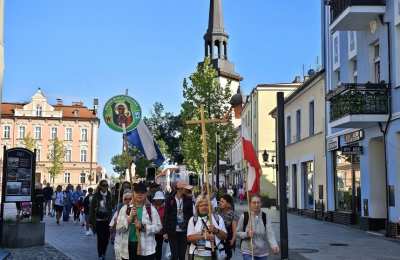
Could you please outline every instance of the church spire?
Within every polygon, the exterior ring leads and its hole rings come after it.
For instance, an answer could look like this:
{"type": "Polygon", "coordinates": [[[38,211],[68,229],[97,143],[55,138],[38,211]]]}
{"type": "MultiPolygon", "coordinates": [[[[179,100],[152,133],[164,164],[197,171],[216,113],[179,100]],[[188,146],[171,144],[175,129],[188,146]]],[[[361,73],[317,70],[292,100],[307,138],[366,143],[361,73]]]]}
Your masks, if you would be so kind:
{"type": "Polygon", "coordinates": [[[212,60],[215,59],[222,59],[227,60],[227,56],[228,52],[227,53],[228,40],[229,36],[224,30],[223,14],[222,9],[222,5],[221,0],[210,0],[209,21],[208,28],[206,33],[204,37],[205,43],[205,55],[210,56],[212,60]]]}

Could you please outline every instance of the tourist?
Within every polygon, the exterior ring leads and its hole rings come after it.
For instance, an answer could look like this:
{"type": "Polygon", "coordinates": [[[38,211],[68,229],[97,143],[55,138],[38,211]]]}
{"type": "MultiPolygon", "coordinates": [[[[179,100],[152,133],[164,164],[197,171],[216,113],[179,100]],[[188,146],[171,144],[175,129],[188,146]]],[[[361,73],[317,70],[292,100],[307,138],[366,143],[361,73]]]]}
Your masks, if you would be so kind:
{"type": "Polygon", "coordinates": [[[192,186],[183,181],[179,181],[176,185],[176,192],[169,197],[166,201],[165,206],[165,215],[163,225],[165,234],[164,238],[169,240],[170,248],[173,260],[185,260],[185,256],[187,247],[187,227],[189,220],[193,215],[193,209],[192,198],[185,196],[185,189],[191,190],[192,186]]]}
{"type": "Polygon", "coordinates": [[[63,221],[67,222],[69,221],[69,217],[71,213],[72,205],[72,200],[73,186],[70,184],[68,184],[64,192],[65,194],[64,206],[63,215],[63,221]]]}
{"type": "Polygon", "coordinates": [[[90,205],[92,201],[93,197],[93,188],[90,187],[88,190],[88,194],[87,195],[84,199],[83,204],[83,212],[85,217],[85,221],[86,235],[89,236],[93,234],[93,232],[90,227],[89,219],[90,205]]]}
{"type": "Polygon", "coordinates": [[[116,209],[119,210],[122,208],[123,204],[123,194],[124,194],[126,190],[132,191],[132,186],[130,182],[126,181],[125,181],[120,185],[119,194],[119,198],[116,205],[116,209]]]}
{"type": "Polygon", "coordinates": [[[52,186],[51,188],[50,183],[47,183],[45,188],[43,189],[44,201],[44,214],[50,216],[51,216],[52,199],[53,195],[54,192],[52,186]]]}
{"type": "Polygon", "coordinates": [[[105,258],[107,247],[109,242],[110,234],[109,225],[112,215],[112,207],[111,194],[108,189],[108,184],[106,180],[101,180],[92,199],[90,206],[90,224],[92,228],[96,231],[97,237],[97,248],[99,260],[104,260],[105,258]]]}
{"type": "MultiPolygon", "coordinates": [[[[115,229],[116,231],[114,243],[115,257],[116,260],[128,259],[129,257],[128,251],[129,231],[127,223],[118,225],[119,214],[122,214],[118,211],[116,211],[113,218],[115,219],[115,223],[109,223],[115,225],[115,229]],[[125,253],[125,254],[120,252],[124,249],[125,253]]],[[[131,190],[125,190],[125,191],[122,198],[123,204],[124,205],[129,205],[131,202],[133,198],[133,194],[131,190]]]]}
{"type": "MultiPolygon", "coordinates": [[[[156,209],[158,213],[161,220],[165,219],[164,218],[165,211],[165,207],[164,203],[165,199],[164,193],[161,191],[157,191],[153,197],[153,205],[156,209]]],[[[162,252],[164,239],[163,236],[163,230],[162,230],[158,233],[157,233],[155,237],[156,241],[156,253],[155,258],[156,260],[160,260],[162,259],[163,251],[162,252]]]]}
{"type": "Polygon", "coordinates": [[[80,209],[81,205],[80,207],[81,198],[83,197],[83,193],[79,184],[76,188],[76,189],[71,195],[71,202],[72,204],[74,217],[73,218],[74,223],[78,223],[79,221],[80,209]]]}
{"type": "Polygon", "coordinates": [[[279,249],[272,226],[270,217],[266,213],[261,211],[261,199],[259,195],[253,195],[250,200],[251,219],[248,212],[243,213],[239,220],[237,228],[237,235],[241,240],[241,251],[243,256],[243,260],[266,260],[269,254],[269,246],[272,250],[272,253],[276,254],[279,253],[279,249]]]}
{"type": "Polygon", "coordinates": [[[227,239],[223,241],[224,247],[226,254],[227,260],[231,259],[233,254],[233,249],[235,248],[236,238],[237,218],[234,212],[234,204],[233,199],[230,195],[226,194],[220,198],[219,205],[219,213],[223,220],[227,231],[227,239]]]}
{"type": "Polygon", "coordinates": [[[56,189],[55,196],[54,204],[54,208],[56,215],[56,222],[59,226],[60,223],[60,219],[63,211],[64,206],[65,194],[62,190],[62,189],[61,185],[58,185],[56,189]]]}
{"type": "Polygon", "coordinates": [[[209,202],[206,195],[200,195],[196,201],[196,209],[197,213],[196,216],[192,217],[189,222],[187,232],[187,239],[190,243],[189,255],[193,256],[193,260],[201,260],[222,259],[224,254],[223,245],[222,247],[221,241],[225,240],[227,237],[226,229],[222,217],[216,214],[211,214],[212,220],[209,219],[209,202]]]}
{"type": "Polygon", "coordinates": [[[127,241],[121,242],[121,259],[138,260],[155,260],[156,245],[155,234],[161,231],[162,227],[159,215],[156,209],[150,204],[146,203],[147,189],[143,182],[134,185],[134,194],[132,202],[129,206],[125,205],[121,208],[117,222],[117,231],[129,231],[128,237],[124,236],[124,238],[128,240],[128,247],[124,246],[127,241]]]}

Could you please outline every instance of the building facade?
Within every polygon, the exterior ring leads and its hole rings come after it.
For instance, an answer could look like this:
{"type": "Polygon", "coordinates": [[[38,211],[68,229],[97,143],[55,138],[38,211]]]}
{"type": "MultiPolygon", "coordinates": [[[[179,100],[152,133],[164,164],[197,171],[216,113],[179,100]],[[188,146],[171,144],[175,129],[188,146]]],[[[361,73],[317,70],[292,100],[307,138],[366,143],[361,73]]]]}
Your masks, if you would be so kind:
{"type": "Polygon", "coordinates": [[[96,183],[102,176],[97,176],[98,168],[97,158],[98,144],[98,132],[100,120],[97,117],[97,108],[91,109],[87,108],[80,102],[69,105],[64,105],[60,99],[56,105],[50,105],[40,88],[33,96],[30,103],[2,103],[1,108],[1,120],[0,129],[1,145],[8,148],[19,147],[25,147],[25,140],[33,138],[36,151],[37,158],[35,179],[37,183],[45,183],[49,182],[53,185],[53,181],[48,172],[51,163],[49,159],[53,150],[53,141],[56,139],[63,141],[65,156],[63,163],[63,172],[54,178],[54,185],[60,185],[64,186],[68,184],[76,185],[80,184],[84,187],[96,183]]]}
{"type": "Polygon", "coordinates": [[[386,230],[386,235],[398,235],[400,188],[400,111],[400,33],[400,0],[345,1],[332,0],[322,1],[323,11],[323,25],[324,65],[326,69],[326,83],[327,101],[326,105],[327,131],[327,162],[328,208],[332,221],[345,224],[355,224],[366,230],[386,230]]]}
{"type": "Polygon", "coordinates": [[[299,87],[302,83],[282,83],[280,84],[265,84],[257,85],[251,92],[244,105],[241,117],[242,123],[242,136],[252,141],[255,150],[258,154],[259,161],[262,168],[261,193],[272,199],[277,199],[276,180],[276,153],[275,132],[276,132],[274,119],[269,113],[276,105],[276,96],[277,92],[284,92],[285,96],[289,95],[299,87]],[[263,157],[265,151],[268,155],[268,161],[264,162],[263,157]]]}
{"type": "MultiPolygon", "coordinates": [[[[285,99],[284,109],[285,127],[285,143],[287,178],[287,190],[288,206],[290,210],[306,215],[314,216],[316,210],[320,210],[319,215],[321,219],[325,212],[327,199],[326,192],[326,170],[325,147],[325,94],[324,71],[320,71],[313,75],[298,89],[285,99]]],[[[276,108],[271,113],[276,119],[276,108]]]]}

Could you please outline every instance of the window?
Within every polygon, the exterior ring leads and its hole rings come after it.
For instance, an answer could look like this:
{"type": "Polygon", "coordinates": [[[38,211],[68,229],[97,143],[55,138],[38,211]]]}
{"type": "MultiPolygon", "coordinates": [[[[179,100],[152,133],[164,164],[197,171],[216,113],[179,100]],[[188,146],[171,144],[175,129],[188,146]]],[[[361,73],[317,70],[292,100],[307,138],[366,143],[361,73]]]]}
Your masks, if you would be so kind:
{"type": "Polygon", "coordinates": [[[57,128],[56,127],[52,127],[51,130],[51,139],[54,140],[57,138],[57,128]]]}
{"type": "Polygon", "coordinates": [[[88,130],[86,129],[81,129],[81,141],[85,141],[85,143],[88,139],[88,130]]]}
{"type": "Polygon", "coordinates": [[[69,149],[68,148],[65,152],[65,161],[67,162],[71,162],[72,160],[72,151],[69,149]]]}
{"type": "Polygon", "coordinates": [[[301,137],[301,110],[297,110],[296,113],[296,142],[300,141],[301,137]]]}
{"type": "Polygon", "coordinates": [[[286,122],[287,120],[286,129],[286,136],[287,144],[291,144],[291,118],[292,117],[288,116],[286,122]]]}
{"type": "Polygon", "coordinates": [[[18,133],[19,132],[18,138],[21,139],[25,138],[25,133],[26,129],[25,126],[20,126],[19,129],[18,133]]]}
{"type": "Polygon", "coordinates": [[[54,150],[52,147],[50,150],[49,148],[48,159],[51,161],[55,160],[54,159],[54,150]]]}
{"type": "Polygon", "coordinates": [[[357,72],[358,67],[357,60],[355,59],[353,60],[352,60],[353,76],[353,83],[357,83],[358,79],[358,70],[357,72]]]}
{"type": "Polygon", "coordinates": [[[42,115],[42,106],[41,105],[37,105],[36,110],[36,115],[37,117],[41,117],[42,115]]]}
{"type": "Polygon", "coordinates": [[[80,182],[81,184],[85,184],[86,182],[86,173],[82,172],[80,175],[80,182]]]}
{"type": "Polygon", "coordinates": [[[355,51],[356,47],[356,32],[354,31],[349,31],[349,51],[351,52],[355,51]]]}
{"type": "Polygon", "coordinates": [[[81,162],[87,162],[87,150],[81,150],[81,155],[80,156],[81,162]]]}
{"type": "Polygon", "coordinates": [[[66,172],[65,174],[64,172],[64,182],[70,184],[70,177],[71,177],[70,173],[66,172]]]}
{"type": "Polygon", "coordinates": [[[304,196],[305,208],[309,209],[313,209],[314,207],[314,187],[313,183],[314,175],[314,163],[313,161],[310,161],[302,163],[303,168],[304,184],[304,196]]]}
{"type": "Polygon", "coordinates": [[[336,152],[335,177],[335,194],[336,210],[345,211],[349,212],[356,211],[361,212],[361,205],[360,172],[360,159],[359,155],[345,155],[340,152],[336,152]],[[353,210],[353,205],[357,208],[353,210]],[[355,191],[353,198],[353,190],[355,191]]]}
{"type": "Polygon", "coordinates": [[[72,141],[72,128],[66,128],[65,139],[67,141],[72,141]]]}
{"type": "Polygon", "coordinates": [[[340,66],[340,49],[339,36],[339,32],[336,32],[333,36],[333,69],[335,70],[339,68],[340,66]]]}
{"type": "Polygon", "coordinates": [[[40,140],[41,138],[41,127],[35,127],[34,132],[34,136],[36,140],[40,140]]]}
{"type": "Polygon", "coordinates": [[[315,118],[314,105],[314,101],[311,101],[309,104],[309,135],[312,136],[314,135],[315,131],[315,118]]]}
{"type": "Polygon", "coordinates": [[[37,162],[41,160],[41,150],[40,149],[36,149],[36,160],[37,162]]]}
{"type": "Polygon", "coordinates": [[[10,139],[11,133],[10,135],[11,130],[10,126],[4,126],[3,138],[6,139],[10,139]]]}
{"type": "Polygon", "coordinates": [[[375,83],[379,83],[381,81],[381,77],[380,56],[380,48],[379,44],[375,44],[373,48],[374,48],[374,81],[375,83]]]}

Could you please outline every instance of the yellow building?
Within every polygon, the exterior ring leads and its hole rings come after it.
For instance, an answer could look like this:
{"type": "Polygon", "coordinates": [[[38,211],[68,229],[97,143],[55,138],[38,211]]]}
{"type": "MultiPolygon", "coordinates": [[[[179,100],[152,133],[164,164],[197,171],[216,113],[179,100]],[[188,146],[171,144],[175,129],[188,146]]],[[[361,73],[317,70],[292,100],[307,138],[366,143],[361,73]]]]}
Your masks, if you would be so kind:
{"type": "MultiPolygon", "coordinates": [[[[326,209],[326,169],[325,146],[325,104],[324,71],[320,71],[313,75],[300,87],[289,96],[285,98],[285,103],[284,107],[285,115],[285,132],[287,183],[288,206],[306,215],[308,214],[314,216],[314,209],[326,209]]],[[[270,114],[276,116],[276,108],[270,114]]]]}
{"type": "Polygon", "coordinates": [[[254,148],[258,154],[259,161],[262,167],[261,193],[268,196],[270,198],[276,199],[276,158],[275,153],[276,149],[275,140],[275,122],[273,118],[269,113],[276,105],[276,92],[284,92],[287,97],[289,95],[294,91],[302,84],[295,82],[293,83],[265,84],[257,85],[248,96],[243,108],[241,122],[242,120],[242,136],[252,141],[254,148]],[[264,163],[263,158],[264,151],[268,154],[268,161],[264,163]]]}

